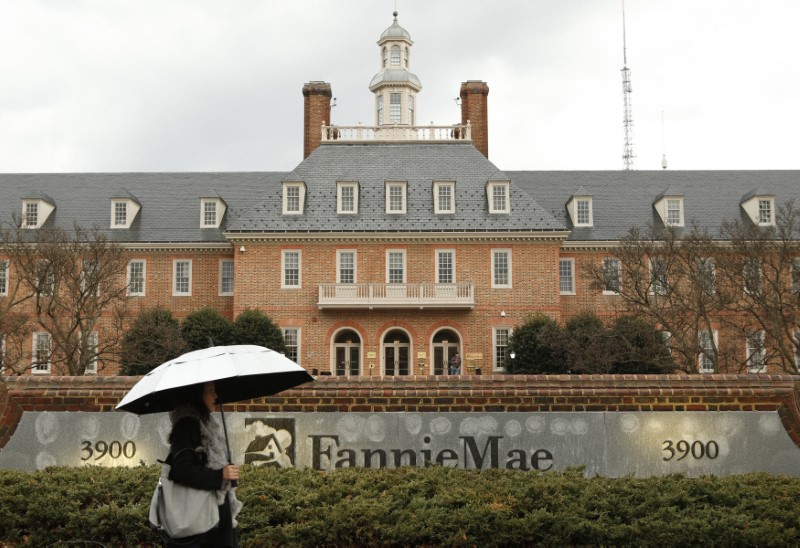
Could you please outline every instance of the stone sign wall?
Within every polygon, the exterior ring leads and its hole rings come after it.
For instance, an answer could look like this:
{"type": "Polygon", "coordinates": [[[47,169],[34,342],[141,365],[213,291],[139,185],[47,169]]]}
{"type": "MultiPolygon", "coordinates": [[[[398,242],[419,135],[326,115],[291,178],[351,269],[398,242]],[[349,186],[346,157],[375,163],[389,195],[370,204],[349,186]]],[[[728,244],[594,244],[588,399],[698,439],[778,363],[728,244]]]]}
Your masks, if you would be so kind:
{"type": "MultiPolygon", "coordinates": [[[[755,471],[800,475],[798,376],[483,376],[370,379],[325,378],[267,399],[229,405],[225,415],[235,462],[262,466],[309,467],[320,470],[351,467],[445,466],[476,469],[501,468],[548,471],[583,465],[587,474],[651,476],[671,473],[727,475],[755,471]]],[[[0,468],[39,469],[53,465],[129,466],[154,463],[168,453],[169,420],[166,414],[138,416],[112,409],[138,378],[118,377],[18,377],[0,385],[0,468]]]]}

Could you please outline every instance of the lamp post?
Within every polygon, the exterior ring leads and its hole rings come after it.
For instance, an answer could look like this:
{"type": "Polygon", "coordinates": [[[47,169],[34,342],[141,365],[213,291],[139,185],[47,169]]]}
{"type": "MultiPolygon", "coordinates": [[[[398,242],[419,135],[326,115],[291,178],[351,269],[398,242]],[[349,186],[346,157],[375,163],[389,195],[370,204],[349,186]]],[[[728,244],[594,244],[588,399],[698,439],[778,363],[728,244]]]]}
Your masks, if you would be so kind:
{"type": "Polygon", "coordinates": [[[509,355],[509,356],[511,360],[510,369],[512,370],[509,372],[513,373],[514,371],[514,360],[516,356],[516,354],[512,349],[512,351],[509,355]]]}

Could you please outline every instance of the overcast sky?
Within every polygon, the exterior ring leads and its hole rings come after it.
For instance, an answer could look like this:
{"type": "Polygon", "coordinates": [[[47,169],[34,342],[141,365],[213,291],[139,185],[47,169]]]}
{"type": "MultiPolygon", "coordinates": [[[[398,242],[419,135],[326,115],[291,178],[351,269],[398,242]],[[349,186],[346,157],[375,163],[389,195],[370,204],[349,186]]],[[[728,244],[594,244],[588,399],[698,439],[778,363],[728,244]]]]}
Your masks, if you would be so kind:
{"type": "MultiPolygon", "coordinates": [[[[460,111],[454,100],[464,80],[483,80],[489,84],[489,158],[502,170],[621,170],[623,101],[620,69],[623,64],[621,0],[149,0],[0,0],[0,172],[251,171],[289,171],[302,160],[303,83],[316,80],[330,82],[337,101],[331,120],[338,125],[375,124],[369,82],[380,69],[377,39],[391,23],[396,3],[401,24],[412,36],[411,68],[424,85],[417,99],[418,124],[460,123],[460,111]]],[[[663,152],[671,169],[800,169],[800,0],[626,0],[627,60],[632,73],[635,168],[660,170],[663,152]]]]}

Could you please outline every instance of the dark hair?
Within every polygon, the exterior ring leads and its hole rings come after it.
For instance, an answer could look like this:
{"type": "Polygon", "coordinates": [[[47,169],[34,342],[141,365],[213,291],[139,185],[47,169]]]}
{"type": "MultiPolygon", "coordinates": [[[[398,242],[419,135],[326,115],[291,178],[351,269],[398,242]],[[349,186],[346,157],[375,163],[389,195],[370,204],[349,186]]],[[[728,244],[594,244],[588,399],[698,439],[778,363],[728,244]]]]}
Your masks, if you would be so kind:
{"type": "MultiPolygon", "coordinates": [[[[186,405],[191,406],[196,411],[199,416],[201,421],[206,422],[210,417],[210,413],[203,398],[204,392],[204,383],[193,385],[187,387],[178,394],[176,394],[177,401],[182,401],[182,405],[186,405]]],[[[168,437],[168,441],[170,444],[173,442],[174,426],[168,437]]]]}

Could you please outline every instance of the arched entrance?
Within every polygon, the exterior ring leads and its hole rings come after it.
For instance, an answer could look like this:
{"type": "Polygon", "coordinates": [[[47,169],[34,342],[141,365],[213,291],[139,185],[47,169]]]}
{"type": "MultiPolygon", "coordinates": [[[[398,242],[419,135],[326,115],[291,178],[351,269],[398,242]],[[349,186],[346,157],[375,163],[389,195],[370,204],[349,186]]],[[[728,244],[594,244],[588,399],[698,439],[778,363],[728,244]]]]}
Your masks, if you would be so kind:
{"type": "Polygon", "coordinates": [[[384,337],[382,346],[382,350],[384,373],[387,376],[405,376],[411,373],[411,364],[410,360],[411,346],[409,337],[404,331],[395,329],[387,333],[384,337]]]}
{"type": "Polygon", "coordinates": [[[353,330],[349,329],[345,329],[336,334],[334,341],[335,375],[340,376],[359,376],[361,373],[361,340],[359,335],[353,330]]]}
{"type": "MultiPolygon", "coordinates": [[[[449,374],[448,368],[450,359],[457,353],[460,353],[460,338],[458,334],[452,330],[448,329],[444,329],[439,331],[434,335],[432,343],[433,343],[433,375],[449,374]]],[[[461,360],[461,365],[459,373],[463,373],[463,356],[461,360]]]]}

